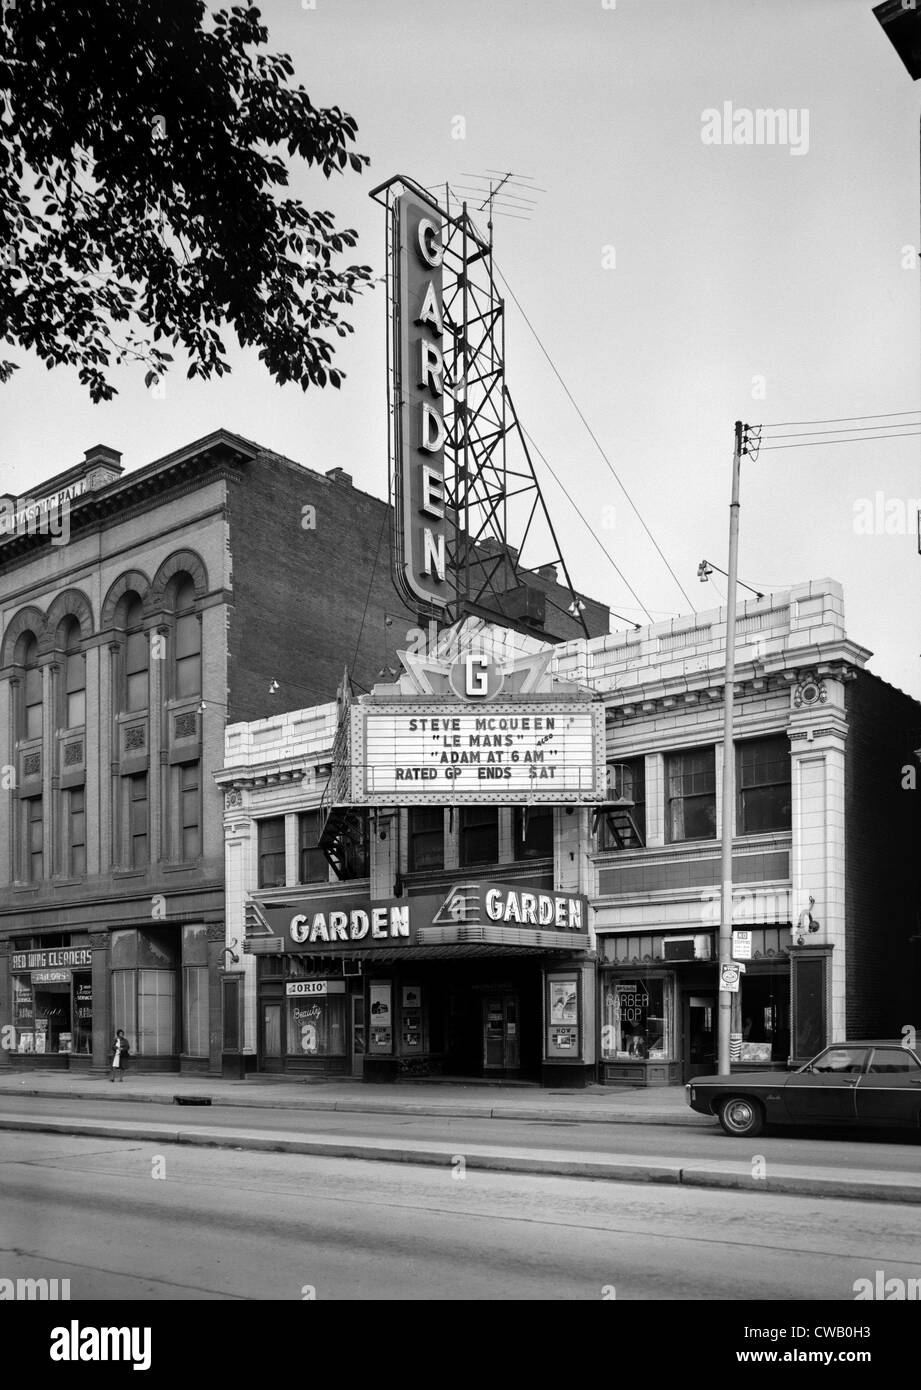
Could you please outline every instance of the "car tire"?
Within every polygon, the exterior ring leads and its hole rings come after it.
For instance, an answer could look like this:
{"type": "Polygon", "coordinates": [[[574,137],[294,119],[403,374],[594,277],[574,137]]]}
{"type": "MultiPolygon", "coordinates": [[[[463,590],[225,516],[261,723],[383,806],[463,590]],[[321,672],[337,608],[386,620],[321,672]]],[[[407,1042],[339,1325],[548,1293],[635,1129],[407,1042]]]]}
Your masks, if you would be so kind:
{"type": "Polygon", "coordinates": [[[725,1133],[733,1137],[756,1137],[761,1131],[764,1124],[764,1111],[760,1102],[741,1096],[732,1096],[720,1103],[718,1115],[720,1123],[725,1133]]]}

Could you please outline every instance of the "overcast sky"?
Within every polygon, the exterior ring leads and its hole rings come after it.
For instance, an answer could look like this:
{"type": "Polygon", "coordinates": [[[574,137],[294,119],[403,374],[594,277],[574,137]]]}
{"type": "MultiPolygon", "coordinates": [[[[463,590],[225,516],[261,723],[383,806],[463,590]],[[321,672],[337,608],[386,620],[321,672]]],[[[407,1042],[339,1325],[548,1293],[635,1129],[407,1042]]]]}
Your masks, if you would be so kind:
{"type": "MultiPolygon", "coordinates": [[[[297,170],[292,188],[361,233],[358,259],[383,270],[384,216],[367,189],[400,171],[427,185],[499,168],[530,176],[541,190],[529,220],[495,219],[496,261],[696,607],[713,608],[726,592],[696,581],[701,557],[725,567],[733,420],[773,424],[908,411],[921,408],[921,270],[906,268],[903,248],[919,241],[918,118],[921,84],[913,84],[872,14],[869,0],[649,0],[437,0],[268,0],[262,7],[276,49],[287,51],[316,104],[339,104],[359,121],[357,148],[371,156],[371,170],[331,181],[297,170]],[[735,113],[768,108],[796,113],[786,146],[705,144],[703,113],[730,102],[735,113]]],[[[129,471],[223,425],[320,471],[341,464],[371,493],[386,494],[385,304],[380,287],[351,314],[356,330],[338,356],[348,378],[340,393],[275,387],[253,354],[232,351],[233,375],[221,383],[189,383],[176,371],[159,400],[145,390],[141,368],[121,371],[115,402],[92,406],[73,374],[27,362],[2,391],[4,487],[25,493],[101,441],[121,450],[129,471]]],[[[832,576],[844,584],[849,634],[874,652],[870,668],[893,684],[921,696],[920,569],[914,499],[921,498],[921,437],[764,452],[742,474],[740,577],[768,591],[813,577],[832,576]],[[878,496],[891,533],[863,533],[878,496]]],[[[524,424],[656,620],[688,611],[688,605],[646,536],[514,305],[508,306],[506,374],[524,424]]],[[[629,618],[645,622],[633,598],[551,479],[540,471],[575,583],[629,618]]]]}

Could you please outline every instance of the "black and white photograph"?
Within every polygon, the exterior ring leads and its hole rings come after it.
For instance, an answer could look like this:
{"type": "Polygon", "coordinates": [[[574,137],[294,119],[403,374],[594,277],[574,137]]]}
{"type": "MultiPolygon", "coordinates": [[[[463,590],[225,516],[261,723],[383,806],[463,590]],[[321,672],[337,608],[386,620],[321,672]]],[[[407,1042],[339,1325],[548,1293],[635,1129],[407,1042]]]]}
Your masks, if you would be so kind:
{"type": "Polygon", "coordinates": [[[921,1299],[921,0],[0,0],[0,1286],[29,1376],[175,1375],[202,1338],[211,1374],[240,1374],[239,1347],[272,1331],[283,1373],[321,1336],[315,1312],[278,1322],[266,1303],[589,1303],[623,1373],[767,1363],[893,1370],[910,1351],[910,1311],[877,1307],[921,1299]]]}

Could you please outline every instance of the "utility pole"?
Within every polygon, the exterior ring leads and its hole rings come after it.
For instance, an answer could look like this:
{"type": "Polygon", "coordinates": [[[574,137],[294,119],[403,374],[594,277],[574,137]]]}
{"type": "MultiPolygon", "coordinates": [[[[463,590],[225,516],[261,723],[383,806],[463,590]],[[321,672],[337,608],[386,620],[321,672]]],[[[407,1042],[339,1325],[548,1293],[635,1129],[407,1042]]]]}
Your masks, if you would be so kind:
{"type": "MultiPolygon", "coordinates": [[[[743,440],[743,423],[736,420],[735,426],[730,513],[724,699],[721,846],[721,905],[719,939],[720,983],[722,979],[722,965],[732,962],[732,914],[733,894],[732,871],[732,849],[735,813],[735,764],[733,740],[736,603],[740,498],[740,468],[743,440]]],[[[718,999],[718,1072],[728,1074],[730,1070],[730,1038],[733,995],[720,987],[718,999]]]]}

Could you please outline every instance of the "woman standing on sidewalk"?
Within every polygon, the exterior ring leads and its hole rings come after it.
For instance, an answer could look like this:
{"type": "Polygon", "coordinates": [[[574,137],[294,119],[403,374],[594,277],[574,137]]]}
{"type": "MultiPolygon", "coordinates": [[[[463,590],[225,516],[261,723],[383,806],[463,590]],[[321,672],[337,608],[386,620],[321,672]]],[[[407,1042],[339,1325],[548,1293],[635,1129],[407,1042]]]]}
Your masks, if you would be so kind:
{"type": "Polygon", "coordinates": [[[124,1074],[127,1069],[130,1052],[128,1041],[123,1031],[119,1029],[116,1034],[113,1046],[113,1055],[112,1064],[113,1074],[111,1079],[113,1083],[117,1080],[123,1081],[124,1074]]]}

